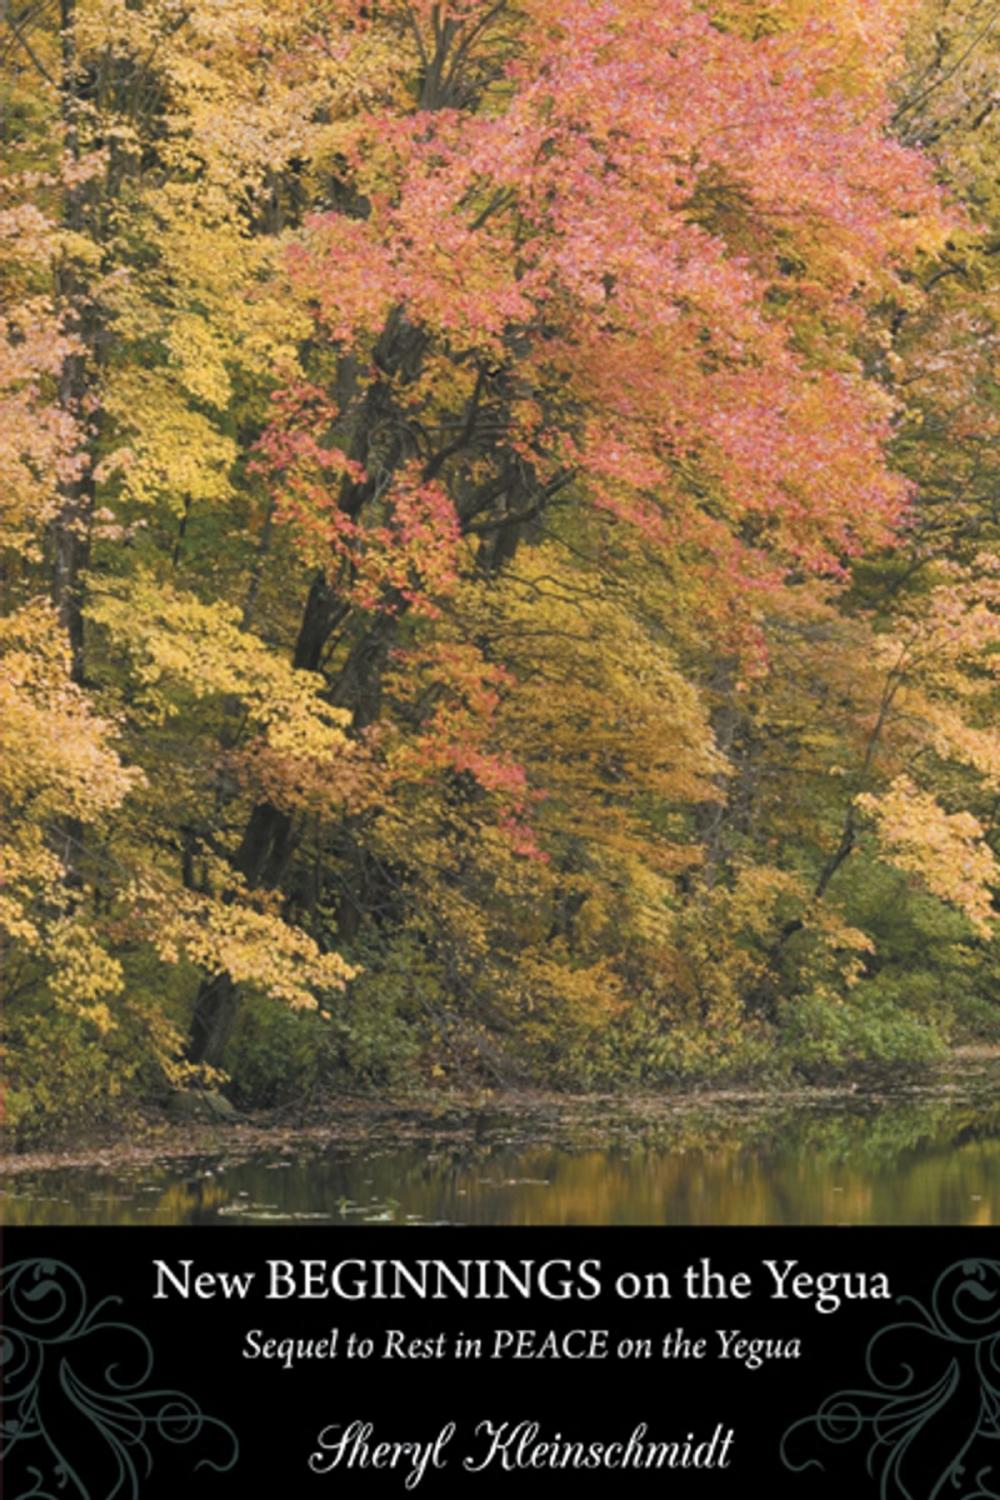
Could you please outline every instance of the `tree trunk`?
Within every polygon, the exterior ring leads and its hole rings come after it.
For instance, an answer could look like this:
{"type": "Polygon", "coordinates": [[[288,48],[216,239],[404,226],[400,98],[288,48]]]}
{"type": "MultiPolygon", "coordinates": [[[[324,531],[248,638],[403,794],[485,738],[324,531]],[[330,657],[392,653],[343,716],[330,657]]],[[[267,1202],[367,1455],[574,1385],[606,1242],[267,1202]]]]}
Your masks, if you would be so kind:
{"type": "MultiPolygon", "coordinates": [[[[71,676],[77,684],[84,682],[83,575],[88,559],[94,493],[90,467],[83,476],[60,483],[60,503],[53,526],[52,598],[61,626],[67,633],[71,655],[71,676]]],[[[92,418],[85,410],[89,387],[93,332],[86,310],[86,289],[79,271],[67,263],[58,270],[56,290],[64,327],[78,340],[80,347],[64,359],[59,385],[60,404],[76,420],[92,418]]],[[[75,37],[75,0],[61,0],[61,111],[66,154],[75,160],[79,159],[77,64],[75,37]]],[[[87,184],[75,182],[67,189],[63,217],[67,228],[79,234],[85,230],[87,184]]]]}
{"type": "MultiPolygon", "coordinates": [[[[253,807],[233,865],[250,889],[278,885],[295,850],[295,835],[291,816],[267,801],[253,807]]],[[[202,982],[196,998],[186,1053],[192,1063],[219,1067],[238,1013],[239,992],[227,974],[219,974],[202,982]]],[[[322,653],[336,617],[334,595],[322,574],[317,574],[309,589],[292,662],[298,670],[318,670],[322,653]]]]}
{"type": "MultiPolygon", "coordinates": [[[[385,665],[408,605],[400,595],[389,601],[394,609],[379,615],[357,638],[329,691],[329,702],[351,711],[354,731],[360,731],[379,721],[385,665]]],[[[233,865],[250,888],[278,886],[297,847],[291,817],[270,803],[260,803],[252,810],[233,865]]],[[[200,985],[186,1054],[191,1061],[219,1067],[238,1012],[238,993],[232,983],[215,976],[200,985]]],[[[319,672],[332,634],[349,610],[321,571],[310,584],[293,656],[295,669],[319,672]]],[[[425,335],[407,323],[401,308],[391,311],[376,348],[375,367],[388,377],[416,375],[425,351],[425,335]]],[[[372,433],[386,426],[389,416],[401,418],[394,406],[391,386],[379,375],[358,404],[349,455],[358,463],[367,464],[372,433]]],[[[526,513],[501,517],[484,534],[477,563],[485,572],[498,572],[515,555],[525,515],[536,513],[529,507],[526,513]]],[[[517,465],[511,463],[498,482],[492,482],[460,512],[460,523],[465,533],[477,529],[482,512],[520,492],[524,480],[517,465]]],[[[345,482],[338,504],[344,513],[355,519],[375,494],[375,483],[370,477],[358,483],[345,482]]],[[[361,903],[347,896],[340,912],[341,937],[356,932],[362,917],[361,903]]],[[[478,383],[466,413],[462,444],[473,443],[482,385],[478,383]]],[[[381,457],[381,467],[392,471],[408,456],[402,436],[396,451],[381,457]]],[[[357,845],[359,884],[364,885],[369,871],[363,850],[357,845]]],[[[430,476],[440,469],[442,454],[428,461],[425,471],[430,476]]],[[[543,499],[566,483],[565,475],[541,492],[543,499]]],[[[454,443],[444,451],[450,456],[458,450],[454,443]]],[[[400,419],[396,426],[405,434],[405,423],[400,419]]]]}
{"type": "Polygon", "coordinates": [[[201,985],[192,1019],[187,1052],[190,1061],[218,1066],[233,1028],[238,1010],[239,997],[236,987],[227,973],[221,973],[201,985]]]}

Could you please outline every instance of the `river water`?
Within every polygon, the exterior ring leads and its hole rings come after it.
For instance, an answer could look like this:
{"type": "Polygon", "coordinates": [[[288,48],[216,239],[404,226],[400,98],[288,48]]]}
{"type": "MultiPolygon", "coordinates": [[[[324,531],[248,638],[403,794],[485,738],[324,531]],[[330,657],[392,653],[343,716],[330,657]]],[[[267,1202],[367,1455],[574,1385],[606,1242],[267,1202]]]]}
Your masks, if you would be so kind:
{"type": "Polygon", "coordinates": [[[1000,1064],[939,1085],[874,1095],[800,1099],[783,1107],[759,1101],[711,1101],[651,1120],[605,1106],[582,1117],[518,1126],[507,1117],[480,1114],[474,1121],[395,1138],[391,1125],[358,1142],[307,1140],[236,1157],[232,1151],[138,1165],[107,1166],[0,1174],[0,1210],[7,1225],[256,1223],[569,1225],[574,1224],[995,1224],[1000,1217],[1000,1064]]]}

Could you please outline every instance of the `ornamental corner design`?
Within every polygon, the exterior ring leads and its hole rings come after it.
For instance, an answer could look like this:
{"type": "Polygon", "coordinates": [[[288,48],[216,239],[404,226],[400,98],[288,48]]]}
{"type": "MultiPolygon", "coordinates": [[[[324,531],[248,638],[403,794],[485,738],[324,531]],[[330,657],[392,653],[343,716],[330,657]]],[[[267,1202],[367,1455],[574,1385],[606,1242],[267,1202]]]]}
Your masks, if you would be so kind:
{"type": "Polygon", "coordinates": [[[865,1382],[854,1389],[842,1389],[825,1399],[817,1412],[792,1424],[781,1439],[781,1456],[787,1468],[795,1472],[826,1469],[816,1447],[823,1445],[858,1446],[873,1484],[870,1494],[880,1500],[1000,1500],[1000,1261],[969,1256],[941,1272],[927,1301],[904,1295],[895,1304],[912,1312],[874,1333],[865,1352],[865,1382]]]}
{"type": "Polygon", "coordinates": [[[106,1297],[92,1305],[80,1275],[61,1260],[38,1257],[14,1262],[0,1273],[3,1312],[0,1327],[0,1389],[2,1396],[0,1455],[6,1469],[6,1500],[138,1500],[147,1492],[156,1454],[165,1446],[192,1446],[199,1455],[193,1467],[225,1472],[233,1468],[239,1456],[239,1441],[229,1425],[204,1413],[197,1401],[183,1392],[153,1385],[154,1355],[149,1339],[139,1329],[112,1316],[122,1298],[106,1297]]]}

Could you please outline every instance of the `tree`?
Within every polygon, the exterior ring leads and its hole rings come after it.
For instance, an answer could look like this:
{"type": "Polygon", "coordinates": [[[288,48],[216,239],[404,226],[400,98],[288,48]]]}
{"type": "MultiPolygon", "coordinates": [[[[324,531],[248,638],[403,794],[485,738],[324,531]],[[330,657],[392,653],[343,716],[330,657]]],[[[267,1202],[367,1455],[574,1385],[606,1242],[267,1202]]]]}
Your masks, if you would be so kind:
{"type": "MultiPolygon", "coordinates": [[[[10,176],[0,243],[7,264],[4,471],[17,502],[3,520],[5,629],[48,663],[31,701],[58,728],[68,713],[105,768],[107,799],[66,790],[21,798],[8,838],[36,862],[32,900],[87,921],[95,972],[116,973],[102,1018],[111,1037],[137,993],[149,997],[139,1049],[174,1081],[227,1063],[244,1000],[318,1010],[310,1047],[374,1052],[388,1007],[427,1048],[427,1061],[575,1076],[659,1076],[773,1048],[799,1002],[841,1008],[877,980],[879,926],[851,893],[917,871],[968,942],[984,942],[994,870],[980,837],[991,776],[992,567],[978,499],[928,541],[963,413],[988,451],[988,378],[916,401],[907,380],[934,376],[941,349],[977,343],[979,326],[947,265],[979,232],[941,198],[910,104],[896,82],[907,47],[918,79],[934,29],[907,4],[731,3],[414,3],[180,7],[171,0],[78,0],[7,16],[10,176]],[[913,814],[936,808],[919,851],[913,814]]],[[[51,1015],[62,991],[22,926],[9,937],[24,959],[15,1014],[51,1015]]]]}
{"type": "MultiPolygon", "coordinates": [[[[904,487],[882,462],[890,407],[853,348],[866,311],[888,293],[904,260],[943,232],[925,165],[884,135],[887,107],[876,43],[891,48],[892,30],[872,34],[860,72],[856,36],[791,9],[771,35],[748,36],[689,6],[631,7],[626,23],[585,7],[390,8],[360,31],[358,45],[396,58],[395,84],[336,130],[336,207],[308,219],[290,264],[293,281],[316,326],[310,379],[288,386],[264,447],[275,476],[277,512],[316,571],[297,636],[295,663],[324,671],[332,701],[350,710],[358,734],[380,721],[390,651],[414,649],[427,673],[426,626],[464,575],[465,659],[519,683],[487,623],[521,547],[547,537],[556,552],[595,548],[601,574],[631,573],[636,637],[669,658],[670,641],[685,639],[663,616],[681,614],[711,651],[729,650],[749,674],[763,670],[762,640],[745,595],[776,596],[791,570],[839,576],[852,553],[888,539],[905,503],[904,487]],[[852,89],[830,89],[839,68],[852,89]]],[[[239,848],[244,873],[266,882],[284,871],[294,838],[287,815],[258,804],[239,848]]],[[[349,827],[338,919],[342,938],[385,896],[355,824],[349,827]]],[[[717,766],[707,737],[695,735],[679,777],[696,798],[717,766]]],[[[454,746],[451,761],[480,797],[497,793],[496,764],[454,746]]],[[[424,685],[423,702],[454,693],[447,674],[424,685]]],[[[665,799],[642,781],[628,784],[633,804],[665,799]]],[[[594,590],[585,570],[572,565],[564,587],[594,590]]],[[[522,816],[500,802],[500,826],[522,816]]]]}

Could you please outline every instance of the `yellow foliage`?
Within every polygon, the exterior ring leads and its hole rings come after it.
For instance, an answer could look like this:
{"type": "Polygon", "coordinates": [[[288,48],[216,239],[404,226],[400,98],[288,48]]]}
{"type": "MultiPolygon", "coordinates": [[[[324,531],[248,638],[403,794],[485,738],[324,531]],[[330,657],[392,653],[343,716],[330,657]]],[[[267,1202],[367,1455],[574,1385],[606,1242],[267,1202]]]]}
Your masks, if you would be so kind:
{"type": "MultiPolygon", "coordinates": [[[[117,421],[124,443],[114,463],[122,493],[129,499],[145,507],[162,501],[178,514],[187,502],[222,502],[231,497],[230,471],[238,453],[232,438],[219,433],[211,420],[189,404],[190,383],[187,390],[179,387],[166,371],[133,367],[110,376],[104,398],[106,412],[117,421]]],[[[213,379],[218,390],[218,373],[205,368],[187,377],[203,384],[213,379]]]]}
{"type": "Polygon", "coordinates": [[[977,819],[967,812],[948,814],[931,794],[919,790],[908,777],[900,776],[883,795],[860,794],[857,805],[874,819],[889,860],[922,883],[935,895],[960,909],[981,936],[990,937],[995,919],[991,892],[1000,882],[1000,866],[983,837],[983,828],[977,819]]]}
{"type": "Polygon", "coordinates": [[[224,900],[207,899],[189,891],[166,894],[159,885],[140,879],[131,891],[145,932],[162,962],[176,965],[182,958],[202,968],[209,975],[227,974],[235,984],[248,984],[297,1009],[316,1009],[318,994],[339,992],[358,971],[334,953],[323,953],[308,935],[284,922],[278,914],[254,906],[232,884],[224,900]]]}
{"type": "Polygon", "coordinates": [[[109,586],[89,607],[90,618],[106,628],[118,644],[130,652],[135,680],[142,687],[144,707],[159,720],[178,712],[188,699],[235,697],[244,706],[251,722],[264,734],[268,747],[277,755],[322,763],[328,776],[340,761],[355,755],[343,730],[350,716],[324,702],[317,674],[294,670],[285,657],[268,648],[255,634],[241,628],[239,610],[221,600],[209,603],[147,577],[135,577],[127,585],[109,586]]]}
{"type": "Polygon", "coordinates": [[[95,714],[86,695],[69,677],[69,649],[50,606],[40,600],[0,618],[0,814],[16,836],[18,830],[44,828],[47,820],[73,816],[86,824],[117,807],[142,778],[137,770],[123,766],[109,743],[116,727],[95,714]]]}

